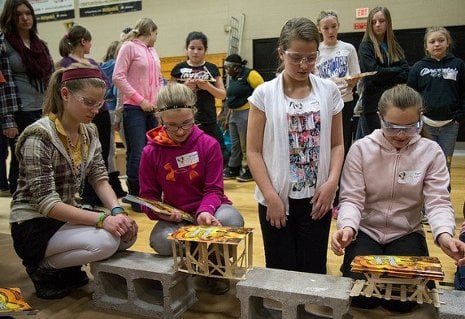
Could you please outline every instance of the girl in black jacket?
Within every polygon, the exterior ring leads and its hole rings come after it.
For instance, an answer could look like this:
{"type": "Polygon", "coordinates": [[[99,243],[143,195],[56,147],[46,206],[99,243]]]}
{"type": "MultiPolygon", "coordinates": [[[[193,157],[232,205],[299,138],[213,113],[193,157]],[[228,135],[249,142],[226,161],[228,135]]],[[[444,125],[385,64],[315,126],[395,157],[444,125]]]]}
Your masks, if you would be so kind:
{"type": "Polygon", "coordinates": [[[440,27],[429,27],[425,33],[424,42],[426,57],[415,63],[409,75],[407,84],[419,92],[422,96],[424,100],[425,109],[422,117],[424,129],[428,132],[429,137],[438,142],[444,152],[447,159],[447,164],[450,170],[451,161],[459,129],[459,122],[465,118],[465,62],[461,59],[448,52],[452,42],[451,36],[447,29],[440,27]]]}
{"type": "Polygon", "coordinates": [[[361,72],[369,72],[376,71],[376,74],[363,79],[363,94],[362,103],[363,109],[357,130],[357,136],[362,137],[369,134],[376,129],[381,127],[377,113],[378,102],[383,92],[399,83],[405,83],[408,77],[409,67],[402,49],[396,40],[393,32],[391,16],[389,10],[385,7],[376,7],[370,11],[367,21],[367,27],[358,52],[361,72]]]}

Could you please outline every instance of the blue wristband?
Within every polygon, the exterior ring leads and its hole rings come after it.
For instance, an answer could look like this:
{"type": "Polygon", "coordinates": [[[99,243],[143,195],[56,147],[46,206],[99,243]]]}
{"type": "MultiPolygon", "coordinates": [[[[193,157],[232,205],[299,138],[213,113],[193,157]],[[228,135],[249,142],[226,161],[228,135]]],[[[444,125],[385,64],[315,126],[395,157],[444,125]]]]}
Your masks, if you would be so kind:
{"type": "Polygon", "coordinates": [[[121,213],[128,215],[127,214],[124,209],[125,208],[123,208],[119,206],[116,206],[112,208],[111,211],[110,210],[112,216],[114,216],[121,213]]]}

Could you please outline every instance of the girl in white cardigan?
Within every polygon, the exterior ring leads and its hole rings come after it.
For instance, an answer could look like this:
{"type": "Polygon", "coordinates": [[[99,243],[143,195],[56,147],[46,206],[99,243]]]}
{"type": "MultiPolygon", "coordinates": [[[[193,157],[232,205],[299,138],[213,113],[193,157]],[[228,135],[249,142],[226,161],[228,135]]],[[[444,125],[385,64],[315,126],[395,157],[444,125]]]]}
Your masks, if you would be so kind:
{"type": "Polygon", "coordinates": [[[259,214],[265,249],[266,267],[317,273],[326,273],[326,255],[331,216],[330,212],[336,190],[344,156],[342,129],[342,114],[343,102],[337,86],[330,80],[321,79],[311,74],[318,56],[319,34],[315,24],[307,18],[295,18],[288,21],[282,29],[278,49],[278,53],[283,65],[283,70],[276,78],[257,87],[249,101],[251,105],[248,124],[247,153],[249,167],[257,184],[255,197],[259,203],[259,214]]]}

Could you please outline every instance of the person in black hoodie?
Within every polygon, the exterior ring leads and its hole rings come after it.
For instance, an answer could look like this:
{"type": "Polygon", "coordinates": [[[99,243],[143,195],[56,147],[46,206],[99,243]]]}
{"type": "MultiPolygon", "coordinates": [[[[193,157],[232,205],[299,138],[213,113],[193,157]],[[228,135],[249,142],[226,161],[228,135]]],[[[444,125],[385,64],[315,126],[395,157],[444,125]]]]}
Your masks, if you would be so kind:
{"type": "Polygon", "coordinates": [[[446,156],[449,170],[459,128],[459,124],[465,117],[465,65],[464,61],[448,52],[452,44],[452,40],[449,31],[443,27],[431,27],[426,30],[424,38],[424,44],[426,56],[421,60],[415,63],[409,75],[407,84],[419,92],[424,99],[425,109],[422,117],[424,128],[428,133],[430,138],[438,142],[446,156]]]}
{"type": "Polygon", "coordinates": [[[361,72],[371,72],[376,71],[376,74],[367,77],[363,79],[363,91],[362,104],[363,110],[359,120],[357,136],[362,137],[369,134],[380,127],[380,123],[377,112],[378,102],[383,92],[393,87],[397,84],[406,83],[409,70],[409,66],[405,58],[403,50],[397,42],[393,32],[391,16],[389,10],[385,7],[376,7],[370,11],[367,21],[367,27],[358,51],[361,72]]]}

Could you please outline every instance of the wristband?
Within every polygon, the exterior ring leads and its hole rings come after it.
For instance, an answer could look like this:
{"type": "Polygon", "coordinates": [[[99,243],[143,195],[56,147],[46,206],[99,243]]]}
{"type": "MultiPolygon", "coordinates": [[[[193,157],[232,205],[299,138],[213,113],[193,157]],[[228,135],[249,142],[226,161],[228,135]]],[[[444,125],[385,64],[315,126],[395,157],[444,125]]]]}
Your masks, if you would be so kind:
{"type": "Polygon", "coordinates": [[[105,219],[109,216],[108,214],[104,212],[100,212],[99,215],[96,225],[96,228],[103,228],[103,223],[105,219]]]}
{"type": "Polygon", "coordinates": [[[125,208],[123,208],[119,206],[116,206],[112,208],[110,212],[112,216],[114,216],[118,214],[123,213],[123,214],[127,215],[127,214],[124,209],[125,208]]]}

